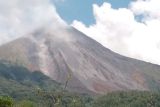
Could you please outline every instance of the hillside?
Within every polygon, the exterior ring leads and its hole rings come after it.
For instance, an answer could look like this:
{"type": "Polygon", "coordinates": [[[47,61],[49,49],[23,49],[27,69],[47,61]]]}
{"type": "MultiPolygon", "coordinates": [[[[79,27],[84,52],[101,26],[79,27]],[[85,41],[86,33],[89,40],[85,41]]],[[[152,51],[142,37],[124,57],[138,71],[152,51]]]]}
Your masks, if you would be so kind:
{"type": "Polygon", "coordinates": [[[12,98],[21,99],[26,98],[35,97],[35,94],[38,89],[46,90],[47,91],[62,90],[62,88],[60,84],[52,80],[40,72],[36,71],[35,72],[31,72],[27,69],[23,67],[15,65],[12,65],[7,62],[0,62],[0,95],[8,95],[14,97],[12,98]]]}
{"type": "Polygon", "coordinates": [[[48,107],[52,106],[59,107],[67,107],[65,106],[74,107],[125,107],[155,107],[159,107],[160,105],[159,101],[160,99],[160,92],[136,91],[116,92],[107,94],[103,96],[90,96],[86,94],[80,94],[64,90],[64,85],[58,83],[52,80],[48,77],[38,71],[32,72],[27,69],[26,68],[16,64],[12,64],[8,62],[4,61],[0,61],[0,105],[7,101],[12,102],[13,106],[14,107],[48,107]],[[56,98],[60,100],[54,100],[56,101],[55,103],[53,99],[56,98]],[[11,98],[5,97],[1,97],[4,96],[10,96],[11,98]],[[11,100],[12,97],[13,100],[11,100]]]}

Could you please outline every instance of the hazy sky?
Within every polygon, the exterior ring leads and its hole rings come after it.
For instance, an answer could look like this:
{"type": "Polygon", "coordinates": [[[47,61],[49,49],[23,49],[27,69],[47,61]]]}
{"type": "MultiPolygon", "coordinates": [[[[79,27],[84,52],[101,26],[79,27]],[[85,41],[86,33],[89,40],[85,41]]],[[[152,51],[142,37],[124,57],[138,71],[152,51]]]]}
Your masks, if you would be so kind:
{"type": "Polygon", "coordinates": [[[143,60],[158,64],[160,64],[160,29],[159,31],[160,25],[160,0],[99,0],[0,0],[0,44],[8,42],[12,40],[20,37],[40,27],[45,25],[51,21],[55,21],[55,25],[60,24],[67,24],[73,26],[87,35],[100,43],[104,46],[114,51],[123,55],[143,60]]]}

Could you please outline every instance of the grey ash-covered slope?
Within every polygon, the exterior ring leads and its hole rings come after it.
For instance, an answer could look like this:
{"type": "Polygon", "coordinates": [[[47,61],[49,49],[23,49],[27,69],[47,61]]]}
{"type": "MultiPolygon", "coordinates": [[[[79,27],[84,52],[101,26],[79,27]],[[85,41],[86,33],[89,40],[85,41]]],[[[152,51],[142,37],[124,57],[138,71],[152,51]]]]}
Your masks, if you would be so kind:
{"type": "Polygon", "coordinates": [[[54,26],[49,26],[40,29],[21,38],[4,45],[0,47],[0,59],[7,60],[11,62],[20,64],[28,68],[33,71],[36,70],[41,70],[42,72],[58,82],[63,83],[69,78],[71,78],[67,87],[71,90],[81,92],[91,92],[101,94],[107,92],[115,91],[120,90],[150,90],[154,89],[158,90],[159,86],[160,74],[160,66],[133,59],[122,56],[113,52],[85,35],[74,28],[70,27],[54,26]]]}

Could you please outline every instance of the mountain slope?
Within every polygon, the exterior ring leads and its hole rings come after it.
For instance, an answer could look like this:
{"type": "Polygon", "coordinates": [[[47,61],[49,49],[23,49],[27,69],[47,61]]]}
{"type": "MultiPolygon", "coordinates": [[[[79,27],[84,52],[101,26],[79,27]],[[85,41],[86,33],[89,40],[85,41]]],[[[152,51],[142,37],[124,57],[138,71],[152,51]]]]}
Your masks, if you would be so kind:
{"type": "Polygon", "coordinates": [[[4,45],[0,47],[0,59],[7,60],[13,63],[17,63],[26,67],[33,71],[37,70],[41,70],[45,74],[58,82],[62,83],[66,82],[67,78],[70,79],[68,85],[70,90],[81,92],[85,92],[102,93],[114,91],[119,90],[144,90],[159,89],[160,71],[160,66],[133,59],[125,57],[115,53],[108,49],[104,47],[98,43],[72,27],[65,27],[61,26],[56,28],[51,25],[42,28],[32,33],[14,41],[10,43],[4,45]]]}

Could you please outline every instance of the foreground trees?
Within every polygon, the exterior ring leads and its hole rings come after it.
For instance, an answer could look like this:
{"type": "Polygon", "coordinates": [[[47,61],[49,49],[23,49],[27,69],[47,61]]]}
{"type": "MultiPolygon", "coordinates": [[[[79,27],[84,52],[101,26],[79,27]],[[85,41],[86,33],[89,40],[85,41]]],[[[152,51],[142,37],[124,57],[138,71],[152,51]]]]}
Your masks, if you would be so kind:
{"type": "Polygon", "coordinates": [[[57,92],[50,93],[52,92],[40,92],[39,95],[42,96],[39,100],[39,102],[30,101],[29,99],[24,100],[20,101],[13,100],[12,98],[8,97],[0,97],[0,107],[160,107],[160,93],[158,92],[151,92],[133,91],[129,91],[127,92],[118,92],[110,93],[106,95],[95,98],[91,97],[87,95],[73,94],[74,93],[65,92],[61,93],[57,92]]]}
{"type": "Polygon", "coordinates": [[[134,91],[130,91],[128,92],[117,92],[108,94],[99,98],[94,101],[93,107],[160,107],[160,93],[156,92],[144,92],[134,91]]]}
{"type": "Polygon", "coordinates": [[[8,97],[9,96],[4,97],[0,96],[0,107],[13,107],[13,102],[12,98],[8,97]]]}

